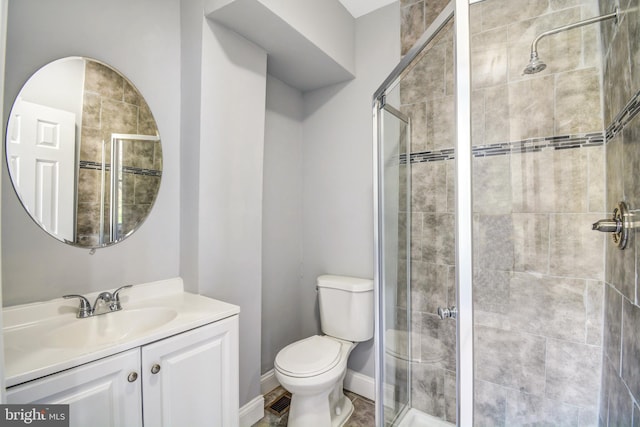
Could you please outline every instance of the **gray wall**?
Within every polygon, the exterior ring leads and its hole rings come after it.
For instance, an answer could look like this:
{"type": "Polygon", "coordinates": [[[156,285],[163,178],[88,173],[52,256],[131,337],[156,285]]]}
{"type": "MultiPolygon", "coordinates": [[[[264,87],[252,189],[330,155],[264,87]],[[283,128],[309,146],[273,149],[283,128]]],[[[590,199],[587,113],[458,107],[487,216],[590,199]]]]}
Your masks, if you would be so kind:
{"type": "Polygon", "coordinates": [[[23,0],[9,3],[9,9],[4,108],[4,124],[14,99],[23,84],[33,72],[50,61],[66,56],[83,55],[103,61],[119,70],[133,82],[145,98],[154,114],[162,139],[164,154],[164,168],[160,192],[151,215],[134,235],[114,247],[99,250],[92,256],[85,250],[64,245],[42,232],[25,213],[12,188],[3,162],[2,220],[3,236],[2,269],[4,305],[10,305],[54,298],[66,293],[85,293],[129,283],[146,282],[179,275],[179,233],[180,85],[180,13],[178,0],[99,1],[63,0],[52,2],[23,0]]]}
{"type": "Polygon", "coordinates": [[[311,314],[300,310],[300,283],[302,271],[302,195],[303,187],[302,148],[303,144],[302,125],[303,100],[300,92],[271,76],[267,76],[265,136],[264,149],[263,220],[263,242],[262,253],[263,267],[262,290],[262,347],[261,372],[264,373],[272,369],[277,352],[287,345],[304,337],[299,319],[311,314]]]}
{"type": "MultiPolygon", "coordinates": [[[[270,77],[267,81],[267,109],[265,141],[263,236],[263,298],[262,373],[271,369],[278,351],[292,342],[320,332],[315,284],[317,276],[324,274],[342,274],[369,278],[373,276],[372,124],[371,109],[373,93],[399,60],[399,8],[397,3],[356,19],[355,56],[356,76],[352,81],[301,94],[277,79],[270,77]]],[[[373,340],[356,346],[348,367],[373,378],[373,340]]]]}
{"type": "Polygon", "coordinates": [[[180,220],[180,273],[184,281],[186,289],[191,292],[198,292],[198,244],[198,228],[199,208],[200,140],[202,69],[202,34],[206,19],[203,15],[204,1],[181,1],[180,6],[181,44],[181,62],[182,66],[180,86],[181,98],[181,124],[180,135],[181,139],[180,168],[181,187],[180,198],[181,213],[180,220]]]}
{"type": "MultiPolygon", "coordinates": [[[[604,57],[604,115],[607,128],[607,175],[606,179],[607,197],[607,212],[611,213],[619,201],[625,201],[637,217],[640,207],[640,192],[637,177],[637,171],[640,160],[640,118],[629,107],[639,102],[640,78],[640,2],[636,0],[622,2],[601,1],[601,13],[609,13],[614,4],[622,3],[622,18],[618,27],[605,23],[601,25],[604,57]]],[[[640,289],[638,278],[640,240],[636,231],[631,233],[628,249],[620,252],[608,238],[606,248],[603,365],[600,400],[600,426],[640,426],[640,289]]]]}
{"type": "Polygon", "coordinates": [[[183,101],[185,114],[199,112],[198,119],[187,116],[182,129],[182,211],[186,215],[181,228],[183,235],[181,242],[182,257],[181,272],[189,289],[196,289],[201,294],[239,305],[241,309],[240,320],[240,406],[260,395],[260,369],[262,266],[262,195],[266,78],[266,52],[229,30],[204,18],[202,2],[182,2],[182,21],[186,48],[183,54],[186,73],[182,79],[183,101]],[[199,72],[188,67],[199,64],[199,72]]]}
{"type": "Polygon", "coordinates": [[[353,18],[337,0],[300,0],[289,2],[285,2],[278,0],[259,0],[272,10],[285,21],[311,41],[347,70],[354,71],[354,43],[352,25],[353,18]],[[331,28],[328,32],[327,23],[332,23],[331,28]]]}
{"type": "MultiPolygon", "coordinates": [[[[304,94],[305,116],[303,127],[304,142],[302,155],[303,173],[303,273],[300,293],[299,310],[303,313],[317,313],[315,282],[318,275],[328,273],[373,278],[373,214],[372,95],[400,59],[399,32],[400,13],[398,4],[392,4],[359,18],[356,22],[356,78],[352,81],[309,92],[304,94]]],[[[373,378],[373,340],[358,345],[352,354],[349,363],[349,368],[373,378]]],[[[308,314],[299,320],[306,336],[319,332],[319,318],[308,314]]]]}

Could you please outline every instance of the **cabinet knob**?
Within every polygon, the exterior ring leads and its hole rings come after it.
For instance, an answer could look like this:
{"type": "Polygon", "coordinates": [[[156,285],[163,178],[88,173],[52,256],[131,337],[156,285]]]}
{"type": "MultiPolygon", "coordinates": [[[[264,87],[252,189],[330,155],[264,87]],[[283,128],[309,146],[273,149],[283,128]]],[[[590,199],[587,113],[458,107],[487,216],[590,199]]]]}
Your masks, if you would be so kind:
{"type": "Polygon", "coordinates": [[[128,382],[134,382],[136,381],[138,377],[138,373],[134,371],[130,373],[129,374],[127,378],[128,382]]]}
{"type": "Polygon", "coordinates": [[[161,370],[161,366],[158,364],[154,364],[151,368],[151,372],[152,374],[156,374],[161,370]]]}

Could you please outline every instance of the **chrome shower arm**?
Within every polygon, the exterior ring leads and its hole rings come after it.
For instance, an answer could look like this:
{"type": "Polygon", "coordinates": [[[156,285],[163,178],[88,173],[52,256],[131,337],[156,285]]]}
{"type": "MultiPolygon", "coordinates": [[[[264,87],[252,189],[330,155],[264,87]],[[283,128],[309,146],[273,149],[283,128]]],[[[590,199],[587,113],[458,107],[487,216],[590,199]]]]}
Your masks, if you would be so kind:
{"type": "Polygon", "coordinates": [[[619,16],[619,9],[620,8],[616,7],[615,12],[608,14],[596,17],[591,18],[571,24],[549,30],[540,34],[536,37],[532,43],[531,47],[531,51],[532,57],[537,55],[537,45],[540,40],[544,37],[568,30],[594,23],[614,18],[617,23],[619,16]]]}

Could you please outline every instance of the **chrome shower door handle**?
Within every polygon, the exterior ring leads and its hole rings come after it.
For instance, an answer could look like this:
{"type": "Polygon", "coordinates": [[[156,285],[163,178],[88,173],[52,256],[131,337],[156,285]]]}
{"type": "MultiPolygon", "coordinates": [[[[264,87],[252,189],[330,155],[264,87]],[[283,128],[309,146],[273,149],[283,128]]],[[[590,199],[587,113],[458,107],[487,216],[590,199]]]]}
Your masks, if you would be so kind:
{"type": "Polygon", "coordinates": [[[439,316],[442,320],[449,318],[455,319],[457,316],[457,307],[453,306],[449,308],[445,308],[439,307],[437,311],[437,312],[439,316]]]}
{"type": "Polygon", "coordinates": [[[604,232],[612,233],[612,240],[621,250],[625,249],[628,241],[629,230],[632,228],[632,223],[629,211],[625,202],[620,202],[613,212],[613,217],[610,219],[603,219],[598,221],[592,225],[592,230],[604,232]]]}

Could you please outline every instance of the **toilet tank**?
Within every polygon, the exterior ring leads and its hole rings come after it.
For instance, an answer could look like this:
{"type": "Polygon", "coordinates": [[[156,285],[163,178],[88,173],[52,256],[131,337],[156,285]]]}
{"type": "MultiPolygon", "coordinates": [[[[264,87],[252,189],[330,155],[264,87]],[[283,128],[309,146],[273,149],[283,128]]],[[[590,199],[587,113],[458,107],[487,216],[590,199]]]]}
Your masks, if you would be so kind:
{"type": "Polygon", "coordinates": [[[352,342],[359,342],[368,340],[373,337],[374,325],[374,308],[373,281],[369,279],[331,275],[322,275],[317,278],[317,286],[319,297],[319,307],[321,322],[321,327],[324,334],[352,342]]]}

